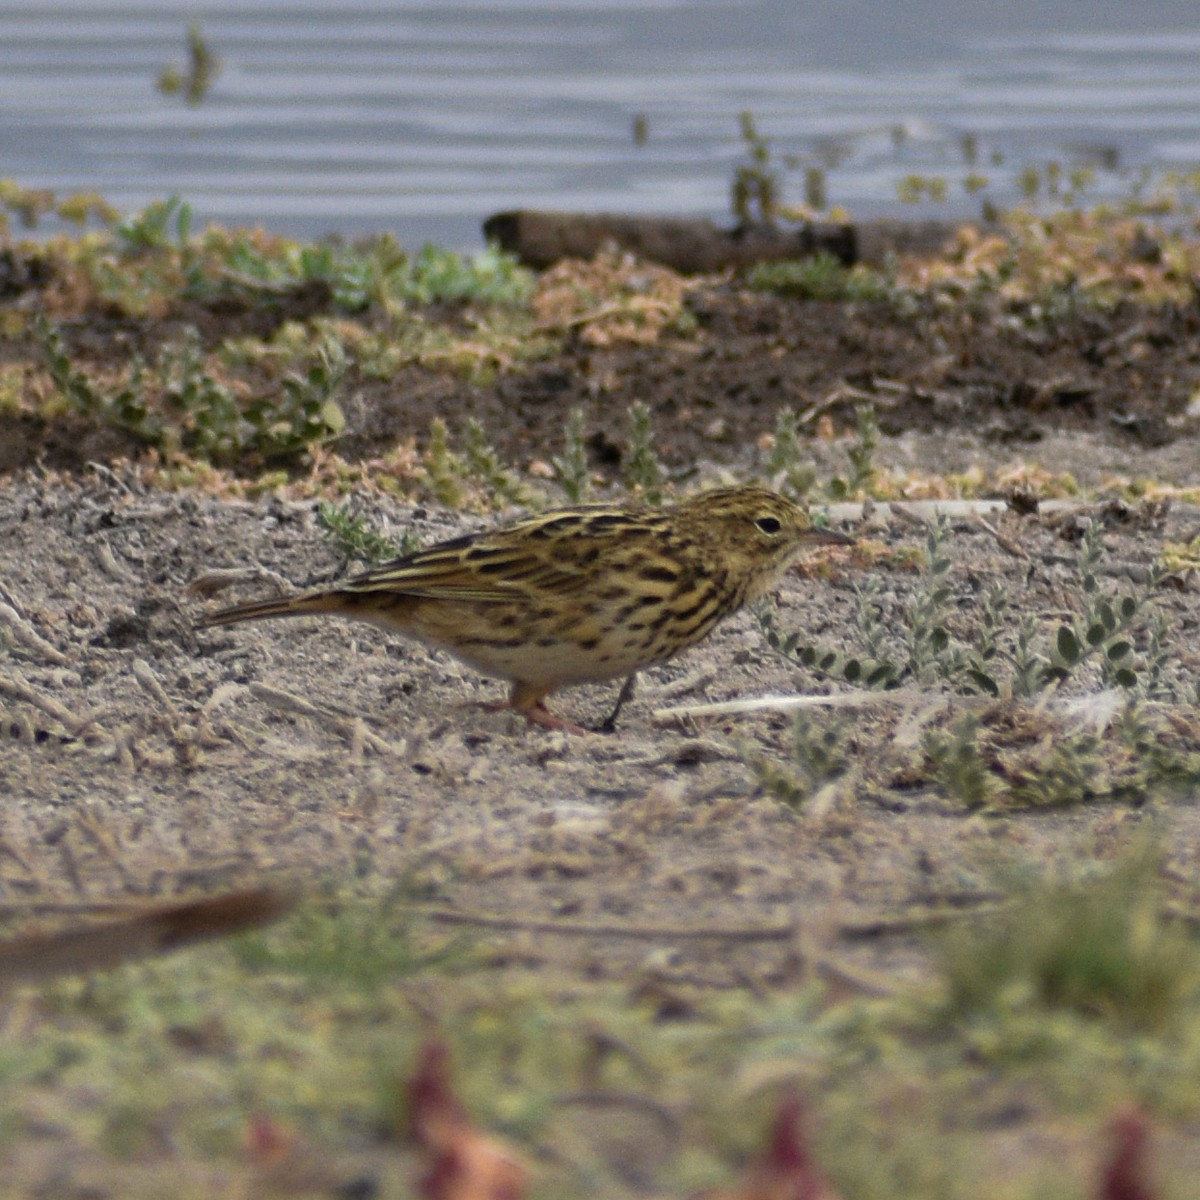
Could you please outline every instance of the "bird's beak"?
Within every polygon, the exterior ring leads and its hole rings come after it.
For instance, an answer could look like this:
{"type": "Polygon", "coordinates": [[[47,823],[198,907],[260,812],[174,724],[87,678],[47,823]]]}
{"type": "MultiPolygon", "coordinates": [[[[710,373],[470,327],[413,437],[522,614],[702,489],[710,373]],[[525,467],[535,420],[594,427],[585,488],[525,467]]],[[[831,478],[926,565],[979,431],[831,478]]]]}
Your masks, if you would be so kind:
{"type": "Polygon", "coordinates": [[[814,526],[803,535],[803,542],[807,545],[837,545],[848,546],[856,544],[856,539],[850,536],[828,528],[822,528],[814,526]]]}

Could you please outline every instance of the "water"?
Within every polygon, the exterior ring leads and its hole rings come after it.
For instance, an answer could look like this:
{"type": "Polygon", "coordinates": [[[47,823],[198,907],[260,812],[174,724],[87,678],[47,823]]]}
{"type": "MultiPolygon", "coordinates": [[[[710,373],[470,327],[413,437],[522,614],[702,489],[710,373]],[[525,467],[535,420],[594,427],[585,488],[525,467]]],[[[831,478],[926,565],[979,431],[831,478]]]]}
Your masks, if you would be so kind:
{"type": "Polygon", "coordinates": [[[1059,0],[1053,7],[1027,0],[847,0],[821,5],[790,0],[359,0],[347,9],[325,0],[198,8],[181,0],[67,0],[49,14],[44,0],[0,0],[0,176],[61,194],[93,189],[127,212],[176,192],[190,202],[198,218],[263,226],[296,236],[393,230],[405,244],[479,245],[481,220],[500,208],[529,207],[727,217],[731,170],[745,158],[736,116],[750,109],[778,160],[791,159],[784,198],[799,201],[803,165],[824,166],[830,200],[863,215],[887,212],[972,214],[979,203],[963,194],[963,134],[973,134],[996,201],[1016,198],[1015,175],[1025,163],[1101,164],[1096,193],[1123,194],[1140,169],[1200,167],[1200,7],[1161,0],[1059,0]],[[187,25],[195,18],[223,69],[198,107],[159,94],[154,83],[165,65],[184,66],[187,25]],[[901,210],[895,183],[909,173],[945,175],[951,187],[951,204],[901,210]],[[647,144],[635,146],[631,126],[638,113],[649,123],[647,144]]]}

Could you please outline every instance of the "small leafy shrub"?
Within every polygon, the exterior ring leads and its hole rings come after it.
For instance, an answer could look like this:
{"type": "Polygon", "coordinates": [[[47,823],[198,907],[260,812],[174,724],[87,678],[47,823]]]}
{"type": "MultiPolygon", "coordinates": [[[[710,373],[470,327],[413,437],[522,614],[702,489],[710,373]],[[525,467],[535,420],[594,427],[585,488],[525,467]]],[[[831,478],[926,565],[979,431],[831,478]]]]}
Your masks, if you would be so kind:
{"type": "Polygon", "coordinates": [[[834,255],[824,251],[803,259],[760,263],[747,273],[747,281],[752,288],[800,300],[827,302],[873,302],[893,299],[895,285],[884,275],[861,266],[847,267],[834,255]]]}
{"type": "Polygon", "coordinates": [[[660,504],[663,498],[664,471],[653,447],[653,433],[651,409],[642,401],[635,401],[628,409],[629,435],[624,477],[625,486],[632,492],[639,493],[649,504],[660,504]]]}
{"type": "Polygon", "coordinates": [[[744,746],[742,751],[744,760],[765,792],[790,808],[799,809],[824,788],[843,778],[852,768],[852,728],[846,720],[800,712],[793,720],[789,738],[787,759],[784,763],[744,746]]]}
{"type": "Polygon", "coordinates": [[[418,538],[407,533],[399,540],[384,534],[369,520],[354,509],[349,502],[339,505],[327,501],[320,504],[317,511],[317,520],[341,553],[349,560],[363,563],[372,567],[410,553],[418,548],[418,538]]]}
{"type": "MultiPolygon", "coordinates": [[[[933,942],[946,992],[943,1014],[947,1020],[988,1020],[1022,1011],[1066,1010],[1085,1019],[1111,1022],[1130,1030],[1163,1032],[1192,1007],[1200,989],[1200,954],[1194,938],[1181,923],[1168,920],[1162,912],[1165,896],[1155,854],[1133,853],[1115,868],[1081,873],[1078,877],[1025,884],[998,913],[939,935],[933,942]]],[[[1004,1053],[1005,1040],[993,1041],[994,1053],[1004,1053]]]]}
{"type": "Polygon", "coordinates": [[[232,464],[248,456],[271,462],[299,457],[311,447],[339,435],[345,419],[335,397],[346,369],[344,352],[336,341],[330,338],[316,348],[307,366],[283,376],[279,393],[243,406],[231,389],[207,372],[198,335],[190,329],[177,346],[164,347],[152,369],[134,357],[124,382],[117,386],[100,384],[72,362],[58,330],[39,317],[33,325],[52,381],[73,412],[121,430],[140,443],[167,454],[181,450],[218,464],[232,464]]]}
{"type": "MultiPolygon", "coordinates": [[[[975,630],[956,635],[952,626],[952,561],[945,548],[950,524],[942,517],[931,526],[926,539],[926,563],[916,590],[896,619],[885,624],[877,598],[879,583],[871,579],[858,591],[858,629],[863,652],[849,655],[837,649],[806,642],[801,631],[779,632],[767,605],[755,609],[770,646],[819,674],[859,688],[888,689],[912,682],[926,688],[942,686],[959,693],[1029,698],[1080,676],[1085,665],[1094,664],[1102,686],[1135,689],[1139,683],[1138,661],[1129,634],[1144,618],[1164,572],[1154,567],[1140,589],[1123,593],[1103,585],[1097,572],[1102,554],[1102,528],[1095,522],[1083,533],[1078,560],[1078,615],[1059,624],[1051,637],[1042,637],[1029,616],[1010,622],[1010,596],[996,587],[986,593],[975,630]]],[[[1161,672],[1152,653],[1144,679],[1157,679],[1161,672]]]]}
{"type": "Polygon", "coordinates": [[[551,463],[555,481],[562,490],[567,501],[574,504],[586,501],[591,490],[591,480],[584,437],[584,411],[576,406],[569,412],[564,431],[564,448],[561,455],[552,456],[551,463]]]}

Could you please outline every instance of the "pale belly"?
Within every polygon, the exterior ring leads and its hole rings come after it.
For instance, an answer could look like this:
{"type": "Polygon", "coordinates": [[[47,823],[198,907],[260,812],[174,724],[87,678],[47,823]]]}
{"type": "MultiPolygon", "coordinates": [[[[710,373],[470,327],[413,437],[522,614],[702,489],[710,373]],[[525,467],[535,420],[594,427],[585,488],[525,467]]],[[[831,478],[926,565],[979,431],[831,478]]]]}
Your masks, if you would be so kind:
{"type": "Polygon", "coordinates": [[[557,614],[520,605],[468,602],[426,601],[409,610],[402,622],[364,613],[364,618],[383,628],[410,636],[429,646],[446,651],[480,673],[518,683],[531,683],[553,687],[623,678],[644,667],[666,661],[705,635],[717,619],[705,622],[682,639],[649,609],[619,622],[599,605],[587,613],[557,614]]]}

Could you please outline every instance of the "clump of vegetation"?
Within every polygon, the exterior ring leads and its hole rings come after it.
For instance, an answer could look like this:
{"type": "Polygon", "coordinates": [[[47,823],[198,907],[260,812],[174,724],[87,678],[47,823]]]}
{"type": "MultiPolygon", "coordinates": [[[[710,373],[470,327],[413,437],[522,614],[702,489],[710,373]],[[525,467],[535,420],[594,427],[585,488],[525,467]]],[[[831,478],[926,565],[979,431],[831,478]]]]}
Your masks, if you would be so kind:
{"type": "Polygon", "coordinates": [[[736,166],[731,186],[730,201],[733,214],[740,224],[774,223],[780,204],[780,175],[772,164],[769,144],[759,132],[752,113],[744,110],[739,117],[741,132],[749,162],[736,166]]]}
{"type": "Polygon", "coordinates": [[[800,430],[800,418],[793,408],[783,408],[778,412],[772,436],[770,450],[764,465],[767,477],[783,493],[797,500],[806,499],[816,486],[817,475],[809,454],[807,443],[800,430]]]}
{"type": "Polygon", "coordinates": [[[297,458],[313,447],[337,437],[345,421],[335,397],[347,365],[340,345],[329,339],[315,348],[305,366],[282,377],[279,394],[242,404],[229,387],[207,371],[197,334],[191,329],[177,346],[164,347],[152,369],[135,356],[122,383],[105,385],[74,364],[57,329],[40,317],[33,326],[44,355],[49,375],[69,410],[121,430],[142,444],[168,455],[181,451],[231,466],[249,455],[264,463],[297,458]]]}
{"type": "MultiPolygon", "coordinates": [[[[537,509],[548,503],[545,493],[527,484],[518,472],[504,464],[479,422],[472,418],[466,421],[462,451],[455,449],[447,423],[439,418],[433,420],[421,478],[422,485],[443,504],[460,507],[470,495],[481,498],[490,508],[503,503],[537,509]]],[[[629,492],[653,505],[664,502],[666,473],[653,448],[653,417],[648,405],[635,401],[628,410],[628,448],[624,458],[623,483],[629,492]]],[[[583,436],[583,411],[577,408],[569,414],[564,432],[564,454],[552,458],[549,469],[569,503],[585,501],[592,486],[583,436]]]]}
{"type": "Polygon", "coordinates": [[[803,259],[757,264],[747,274],[747,281],[752,288],[802,300],[830,302],[873,302],[893,299],[896,291],[894,282],[882,274],[862,266],[847,267],[834,255],[823,251],[803,259]]]}
{"type": "Polygon", "coordinates": [[[430,946],[422,944],[415,931],[411,909],[413,882],[406,878],[380,896],[352,898],[334,893],[299,906],[294,914],[275,931],[247,933],[236,942],[233,950],[242,963],[254,972],[279,971],[293,977],[332,984],[349,984],[354,990],[371,995],[386,983],[464,961],[469,948],[468,938],[459,935],[430,946]]]}
{"type": "Polygon", "coordinates": [[[419,547],[419,539],[409,531],[398,539],[381,532],[373,521],[354,509],[350,501],[340,505],[325,500],[318,506],[317,520],[343,555],[349,560],[375,566],[410,553],[419,547]]]}
{"type": "Polygon", "coordinates": [[[801,809],[824,790],[834,788],[849,775],[853,768],[853,729],[848,720],[816,716],[802,712],[793,719],[786,746],[786,758],[783,762],[745,744],[741,750],[742,756],[765,793],[790,808],[801,809]]]}
{"type": "MultiPolygon", "coordinates": [[[[1151,609],[1162,578],[1161,568],[1152,568],[1143,583],[1129,590],[1106,583],[1101,577],[1102,531],[1098,521],[1084,530],[1078,554],[1074,614],[1043,633],[1030,615],[1014,615],[1011,597],[999,586],[984,592],[975,622],[965,624],[947,547],[948,523],[940,519],[927,534],[924,568],[908,601],[884,614],[877,579],[858,588],[858,653],[807,641],[799,631],[781,633],[766,603],[754,609],[770,646],[820,676],[863,690],[913,689],[911,727],[902,745],[870,764],[874,785],[887,791],[889,775],[926,778],[964,807],[1044,807],[1099,800],[1140,804],[1157,795],[1200,784],[1200,731],[1173,706],[1194,704],[1198,697],[1167,668],[1167,636],[1161,620],[1151,621],[1151,609]],[[916,734],[923,766],[914,762],[907,749],[916,734]]],[[[783,758],[766,769],[757,759],[749,764],[769,792],[792,802],[813,792],[810,716],[783,758]]]]}
{"type": "Polygon", "coordinates": [[[630,405],[628,412],[628,447],[623,475],[625,486],[652,504],[660,504],[663,499],[664,470],[653,448],[652,414],[648,406],[639,400],[630,405]]]}
{"type": "Polygon", "coordinates": [[[39,316],[35,321],[34,330],[43,351],[50,376],[60,395],[71,411],[123,429],[147,444],[155,444],[163,437],[161,422],[150,414],[145,399],[143,383],[143,364],[135,358],[124,382],[117,388],[102,387],[74,365],[57,330],[39,316]]]}
{"type": "Polygon", "coordinates": [[[449,427],[440,417],[431,422],[429,446],[426,451],[421,480],[424,487],[441,502],[452,507],[461,507],[470,495],[489,507],[510,504],[539,509],[546,502],[543,494],[527,485],[515,470],[504,465],[498,453],[488,440],[482,425],[472,417],[466,421],[463,451],[459,452],[452,447],[449,427]]]}
{"type": "Polygon", "coordinates": [[[189,27],[187,38],[188,62],[186,74],[173,67],[164,68],[158,78],[157,85],[159,91],[168,96],[184,93],[189,105],[196,106],[202,101],[220,70],[220,60],[208,46],[198,22],[192,22],[189,27]]]}
{"type": "Polygon", "coordinates": [[[79,224],[93,216],[107,226],[107,232],[65,247],[98,299],[131,316],[163,315],[181,301],[209,301],[230,295],[246,302],[273,305],[292,292],[320,283],[328,286],[334,308],[348,314],[374,309],[395,315],[407,308],[441,304],[509,307],[525,304],[533,289],[533,275],[495,245],[471,256],[429,245],[410,255],[388,234],[349,244],[340,242],[296,243],[255,230],[230,230],[212,226],[196,231],[191,206],[177,196],[153,202],[140,212],[122,218],[95,195],[83,195],[56,202],[53,194],[0,183],[0,203],[31,225],[50,212],[79,224]]]}
{"type": "Polygon", "coordinates": [[[465,490],[463,484],[467,472],[464,460],[451,449],[449,429],[444,420],[438,417],[431,424],[429,444],[425,456],[425,462],[422,472],[422,483],[438,501],[450,507],[460,507],[465,499],[465,490]]]}
{"type": "Polygon", "coordinates": [[[912,682],[922,687],[943,686],[957,693],[1028,699],[1080,676],[1085,666],[1093,664],[1102,687],[1138,688],[1138,663],[1129,634],[1134,626],[1143,621],[1162,578],[1161,568],[1152,568],[1144,584],[1129,592],[1104,585],[1098,572],[1102,553],[1103,526],[1094,522],[1083,532],[1078,559],[1077,613],[1070,621],[1060,622],[1050,637],[1042,636],[1029,616],[1011,620],[1011,598],[998,587],[985,594],[977,626],[969,633],[954,634],[950,602],[954,595],[951,558],[947,551],[948,521],[942,517],[931,525],[926,538],[925,561],[919,584],[905,608],[883,621],[876,580],[868,580],[858,592],[858,628],[863,652],[849,655],[837,649],[806,642],[800,630],[785,634],[776,629],[768,607],[757,609],[769,645],[820,674],[854,686],[885,690],[912,682]]]}
{"type": "Polygon", "coordinates": [[[1027,1022],[1013,1021],[1014,1016],[1058,1010],[1132,1031],[1164,1033],[1193,1010],[1200,995],[1200,956],[1194,937],[1182,923],[1165,916],[1165,894],[1156,853],[1130,853],[1114,867],[1087,870],[1072,876],[1018,885],[1005,905],[993,915],[941,932],[932,941],[944,989],[944,1019],[977,1023],[972,1040],[982,1046],[982,1023],[997,1033],[987,1057],[1028,1055],[1037,1036],[1027,1022]]]}
{"type": "MultiPolygon", "coordinates": [[[[812,466],[807,443],[800,431],[800,419],[793,409],[783,408],[777,415],[769,452],[763,464],[767,478],[788,495],[798,499],[812,499],[817,485],[816,472],[812,466]]],[[[825,498],[832,501],[863,499],[874,494],[878,471],[875,461],[880,433],[873,405],[861,404],[856,408],[854,436],[846,447],[847,473],[833,476],[824,487],[825,498]]]]}
{"type": "Polygon", "coordinates": [[[555,481],[562,490],[568,503],[577,504],[587,500],[591,489],[591,479],[584,436],[584,414],[581,408],[576,407],[569,412],[564,431],[564,448],[562,454],[550,458],[555,481]]]}
{"type": "Polygon", "coordinates": [[[836,501],[863,498],[871,495],[876,477],[875,457],[879,442],[879,428],[874,408],[870,405],[858,405],[855,414],[855,436],[847,447],[846,454],[849,471],[846,476],[836,476],[829,481],[827,492],[830,499],[836,501]]]}
{"type": "Polygon", "coordinates": [[[490,443],[483,427],[475,418],[468,418],[465,431],[465,461],[468,471],[485,486],[491,496],[501,502],[528,507],[541,507],[544,503],[544,496],[525,485],[516,471],[503,464],[498,453],[490,443]]]}

